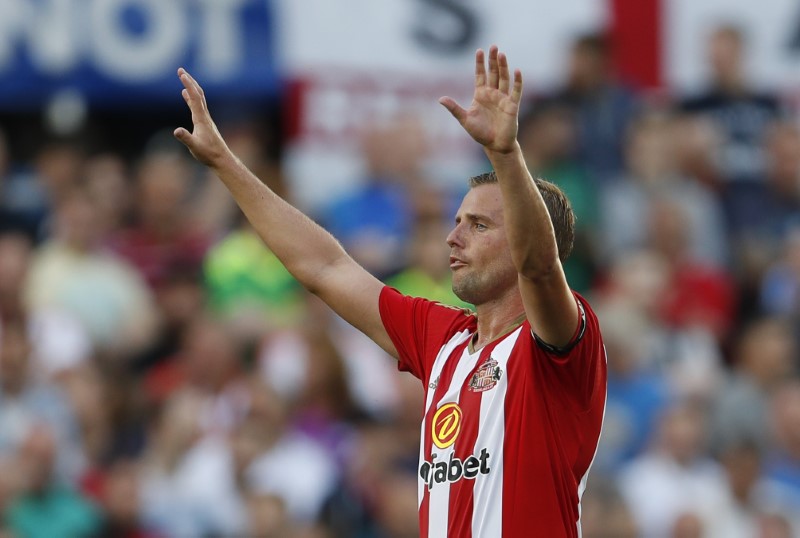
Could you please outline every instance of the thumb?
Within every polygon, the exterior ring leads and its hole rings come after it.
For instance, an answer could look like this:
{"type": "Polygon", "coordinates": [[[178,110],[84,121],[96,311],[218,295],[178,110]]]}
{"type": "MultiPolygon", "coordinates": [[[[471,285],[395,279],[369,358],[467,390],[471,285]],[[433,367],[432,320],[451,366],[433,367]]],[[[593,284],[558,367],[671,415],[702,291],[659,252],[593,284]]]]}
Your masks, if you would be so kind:
{"type": "Polygon", "coordinates": [[[188,147],[190,146],[191,140],[191,135],[184,127],[179,127],[174,130],[174,137],[188,147]]]}
{"type": "Polygon", "coordinates": [[[467,112],[464,108],[457,104],[455,100],[449,97],[441,97],[438,102],[443,105],[459,122],[463,124],[466,119],[467,112]]]}

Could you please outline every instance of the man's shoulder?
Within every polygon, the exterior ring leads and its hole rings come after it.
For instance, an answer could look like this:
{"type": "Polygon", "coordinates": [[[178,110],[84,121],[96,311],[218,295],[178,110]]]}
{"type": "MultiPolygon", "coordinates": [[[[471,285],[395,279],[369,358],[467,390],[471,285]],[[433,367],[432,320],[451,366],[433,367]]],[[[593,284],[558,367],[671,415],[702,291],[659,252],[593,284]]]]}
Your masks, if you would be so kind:
{"type": "Polygon", "coordinates": [[[390,284],[383,287],[382,295],[388,302],[395,303],[401,302],[410,304],[417,307],[423,307],[433,311],[467,319],[475,318],[475,312],[471,309],[425,297],[413,295],[407,295],[390,284]],[[389,302],[388,298],[394,298],[389,302]]]}
{"type": "Polygon", "coordinates": [[[477,325],[477,320],[474,312],[468,309],[420,297],[405,295],[392,287],[386,286],[382,289],[380,301],[382,318],[385,324],[397,327],[417,327],[413,330],[429,337],[433,336],[435,341],[441,338],[448,338],[454,334],[467,329],[473,330],[477,325]]]}

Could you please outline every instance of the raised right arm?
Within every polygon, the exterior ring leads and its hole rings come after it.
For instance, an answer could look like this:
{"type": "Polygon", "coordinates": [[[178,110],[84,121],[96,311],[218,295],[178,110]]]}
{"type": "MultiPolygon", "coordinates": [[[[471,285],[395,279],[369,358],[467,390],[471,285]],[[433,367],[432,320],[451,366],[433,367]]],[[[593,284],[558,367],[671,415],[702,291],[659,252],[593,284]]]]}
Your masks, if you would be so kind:
{"type": "Polygon", "coordinates": [[[334,237],[297,209],[279,197],[265,185],[230,151],[211,118],[202,88],[185,70],[179,68],[178,75],[184,86],[182,94],[191,111],[193,126],[192,133],[183,128],[176,129],[174,134],[190,151],[197,160],[212,169],[230,191],[239,206],[267,246],[281,261],[292,275],[311,292],[318,296],[343,318],[372,339],[392,356],[397,357],[397,352],[382,323],[379,311],[379,297],[383,284],[351,258],[334,237]]]}

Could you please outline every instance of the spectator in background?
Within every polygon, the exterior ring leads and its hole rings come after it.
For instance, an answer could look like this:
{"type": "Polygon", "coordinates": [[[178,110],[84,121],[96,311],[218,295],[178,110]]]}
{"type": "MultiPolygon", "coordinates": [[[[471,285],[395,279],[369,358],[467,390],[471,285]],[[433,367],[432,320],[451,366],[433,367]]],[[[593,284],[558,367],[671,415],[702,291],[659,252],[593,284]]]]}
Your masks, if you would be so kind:
{"type": "Polygon", "coordinates": [[[765,466],[766,475],[777,483],[785,487],[789,498],[796,514],[800,511],[800,381],[796,376],[787,381],[772,394],[769,404],[769,411],[770,423],[773,429],[774,443],[766,457],[765,466]]]}
{"type": "Polygon", "coordinates": [[[191,391],[180,391],[168,401],[146,458],[142,487],[142,511],[145,525],[167,536],[259,536],[260,530],[270,530],[276,538],[290,537],[298,529],[314,530],[317,516],[336,479],[336,470],[329,455],[305,436],[288,429],[288,409],[277,395],[262,383],[247,383],[241,397],[247,407],[226,435],[210,435],[203,424],[204,402],[201,396],[191,391]],[[259,506],[268,509],[267,515],[253,513],[259,506]]]}
{"type": "Polygon", "coordinates": [[[330,494],[337,479],[337,471],[330,455],[304,435],[290,429],[288,407],[269,387],[257,382],[247,383],[241,395],[246,409],[226,435],[210,435],[204,431],[203,416],[205,404],[201,396],[191,391],[180,391],[167,402],[146,458],[142,495],[144,519],[146,525],[168,536],[251,536],[252,525],[263,522],[251,521],[248,504],[272,495],[281,502],[273,507],[278,526],[288,523],[293,528],[313,529],[324,501],[330,494]]]}
{"type": "Polygon", "coordinates": [[[38,233],[38,220],[35,215],[28,215],[12,197],[17,186],[11,168],[12,167],[10,150],[6,133],[0,128],[0,232],[5,232],[13,230],[23,232],[33,238],[38,233]]]}
{"type": "MultiPolygon", "coordinates": [[[[625,414],[627,405],[636,405],[637,409],[633,412],[634,420],[647,419],[637,424],[645,429],[652,416],[663,396],[685,397],[709,399],[720,383],[722,363],[719,344],[707,326],[700,323],[675,324],[667,316],[672,303],[671,294],[678,285],[674,280],[672,264],[661,252],[651,249],[633,252],[620,258],[610,269],[607,282],[596,290],[598,311],[602,312],[601,323],[608,324],[611,332],[611,340],[607,348],[622,356],[609,358],[609,370],[615,369],[615,382],[609,382],[609,403],[607,409],[609,451],[601,446],[598,453],[606,464],[618,463],[621,455],[617,450],[635,448],[636,435],[630,438],[625,414]],[[643,399],[639,402],[630,400],[638,395],[643,399]],[[624,421],[620,425],[615,419],[624,421]]],[[[711,308],[701,301],[701,310],[711,308]]]]}
{"type": "Polygon", "coordinates": [[[30,237],[15,231],[1,230],[0,235],[0,328],[4,320],[17,318],[24,315],[25,309],[22,297],[22,288],[27,275],[33,250],[33,245],[30,237]]]}
{"type": "Polygon", "coordinates": [[[704,533],[715,518],[715,509],[719,507],[728,491],[720,468],[707,454],[704,436],[706,419],[703,412],[698,406],[685,401],[675,403],[663,415],[654,444],[647,453],[633,460],[619,475],[619,484],[621,491],[637,522],[638,528],[643,530],[649,538],[669,537],[678,524],[688,525],[689,521],[681,523],[681,518],[698,519],[704,533]]]}
{"type": "Polygon", "coordinates": [[[88,332],[96,349],[116,357],[128,358],[148,344],[153,336],[158,317],[154,307],[152,295],[136,270],[123,260],[100,247],[98,234],[100,230],[97,207],[84,188],[76,187],[63,195],[57,206],[55,215],[56,233],[35,253],[24,291],[26,305],[34,311],[45,308],[53,308],[72,314],[88,332]]]}
{"type": "Polygon", "coordinates": [[[706,535],[710,538],[750,538],[756,536],[771,536],[762,529],[766,521],[774,519],[783,519],[790,533],[785,536],[793,536],[797,534],[791,532],[792,518],[797,519],[797,506],[788,505],[778,485],[763,476],[763,451],[761,440],[743,436],[739,439],[728,441],[717,453],[725,473],[728,495],[717,510],[706,535]]]}
{"type": "Polygon", "coordinates": [[[578,38],[573,42],[569,57],[567,78],[563,87],[553,96],[575,111],[578,129],[578,140],[577,145],[578,159],[596,183],[602,183],[617,176],[622,168],[622,143],[626,127],[638,107],[637,96],[615,80],[612,70],[611,53],[612,44],[607,36],[602,34],[587,34],[578,38]]]}
{"type": "Polygon", "coordinates": [[[118,460],[112,464],[102,490],[100,504],[103,510],[103,520],[101,530],[92,538],[170,538],[153,530],[146,529],[142,521],[143,517],[141,502],[141,480],[138,462],[129,460],[118,460]]]}
{"type": "Polygon", "coordinates": [[[358,412],[350,416],[359,416],[361,412],[375,419],[380,419],[392,413],[397,403],[397,377],[383,350],[375,347],[370,340],[338,316],[330,312],[318,298],[310,294],[305,294],[305,321],[302,327],[295,327],[287,330],[273,331],[266,334],[258,349],[258,361],[261,376],[277,393],[291,402],[300,397],[309,376],[308,369],[312,367],[315,340],[319,343],[329,342],[334,348],[327,350],[341,359],[349,393],[358,412]],[[327,333],[317,338],[308,331],[327,333]]]}
{"type": "MultiPolygon", "coordinates": [[[[293,417],[292,426],[306,434],[336,459],[338,464],[343,464],[352,435],[352,426],[367,417],[359,408],[351,395],[347,364],[340,355],[331,337],[330,332],[314,323],[314,328],[306,327],[302,332],[307,349],[303,383],[292,403],[293,417]]],[[[276,385],[281,382],[275,379],[276,385]]]]}
{"type": "Polygon", "coordinates": [[[243,395],[246,376],[245,364],[242,355],[243,350],[228,327],[201,312],[196,314],[186,327],[182,336],[178,353],[173,357],[148,373],[145,383],[145,389],[150,400],[157,404],[165,402],[173,395],[188,390],[203,402],[199,420],[203,435],[227,435],[245,411],[248,402],[243,395]]]}
{"type": "MultiPolygon", "coordinates": [[[[728,182],[762,182],[765,161],[762,149],[763,137],[769,124],[780,116],[779,102],[774,95],[760,92],[752,86],[745,71],[746,40],[742,29],[733,25],[726,24],[715,27],[709,37],[707,46],[709,78],[707,90],[684,101],[681,107],[687,112],[709,117],[718,128],[724,140],[719,159],[724,180],[728,182]]],[[[724,189],[733,187],[730,183],[724,189]]],[[[743,191],[743,195],[747,196],[748,191],[743,191]]]]}
{"type": "Polygon", "coordinates": [[[642,344],[644,348],[636,353],[642,362],[643,369],[663,375],[668,369],[668,358],[672,353],[667,350],[671,347],[670,336],[661,319],[661,307],[660,298],[665,293],[669,277],[669,270],[666,260],[651,250],[640,250],[623,256],[609,269],[607,279],[602,286],[595,290],[598,296],[598,307],[608,315],[627,317],[628,311],[637,324],[639,340],[634,346],[642,344]]]}
{"type": "Polygon", "coordinates": [[[795,309],[792,303],[798,297],[792,287],[797,285],[792,258],[795,254],[800,226],[800,129],[790,122],[777,122],[770,126],[765,137],[765,149],[767,157],[765,177],[766,189],[763,197],[751,196],[731,212],[733,240],[739,254],[738,263],[740,268],[743,292],[746,298],[751,300],[751,309],[757,311],[760,307],[771,313],[794,314],[795,309]]]}
{"type": "Polygon", "coordinates": [[[448,247],[441,239],[449,231],[451,215],[447,215],[446,200],[431,191],[430,196],[420,197],[416,200],[415,217],[413,221],[413,230],[405,245],[407,265],[403,270],[386,280],[386,284],[395,288],[404,294],[430,299],[447,305],[470,308],[468,304],[460,300],[452,291],[451,273],[448,263],[448,247]]]}
{"type": "Polygon", "coordinates": [[[710,117],[679,111],[674,112],[672,143],[675,149],[676,169],[679,176],[696,181],[706,189],[718,196],[723,186],[718,158],[723,140],[719,129],[710,117]]]}
{"type": "Polygon", "coordinates": [[[618,472],[621,467],[643,451],[651,440],[657,421],[670,401],[673,389],[669,384],[669,378],[656,369],[652,368],[648,338],[652,331],[644,315],[630,302],[620,301],[599,306],[598,316],[601,321],[607,353],[608,371],[607,399],[603,433],[592,469],[608,472],[618,472]]]}
{"type": "Polygon", "coordinates": [[[167,536],[196,537],[211,535],[243,535],[246,527],[243,507],[230,469],[229,454],[224,438],[202,436],[201,415],[204,405],[203,397],[190,391],[184,391],[174,395],[166,404],[157,420],[143,461],[141,490],[142,520],[145,526],[167,536]]]}
{"type": "MultiPolygon", "coordinates": [[[[721,136],[721,142],[716,159],[719,167],[720,189],[730,231],[737,242],[748,235],[752,224],[756,230],[767,220],[770,209],[775,209],[765,177],[767,166],[764,144],[769,125],[781,117],[781,106],[775,95],[754,88],[745,71],[746,41],[742,28],[723,23],[712,30],[708,39],[708,62],[710,79],[706,91],[685,100],[682,104],[683,111],[710,119],[721,136]]],[[[754,252],[746,247],[743,252],[744,272],[747,279],[752,278],[749,258],[754,252]]],[[[749,284],[748,295],[752,296],[752,280],[749,284]]],[[[750,303],[750,297],[745,297],[745,302],[750,303]]]]}
{"type": "Polygon", "coordinates": [[[582,538],[637,538],[643,535],[639,530],[635,521],[628,507],[615,484],[611,481],[600,477],[593,477],[582,499],[582,538]]]}
{"type": "Polygon", "coordinates": [[[414,498],[417,492],[416,476],[403,472],[396,471],[384,475],[378,485],[376,495],[374,499],[378,526],[381,538],[415,538],[419,536],[419,530],[415,518],[418,509],[418,505],[414,498]]]}
{"type": "Polygon", "coordinates": [[[49,219],[51,212],[79,181],[85,158],[83,150],[75,141],[60,139],[47,141],[35,155],[31,169],[22,168],[11,172],[2,185],[3,206],[14,215],[18,222],[38,239],[48,237],[56,231],[49,219]]]}
{"type": "Polygon", "coordinates": [[[31,367],[31,342],[29,338],[27,323],[23,317],[5,321],[0,339],[0,454],[8,455],[18,451],[32,431],[45,427],[49,430],[47,435],[53,437],[59,451],[54,456],[54,473],[59,479],[69,482],[76,481],[84,469],[85,459],[81,449],[80,433],[74,411],[64,392],[56,384],[34,377],[31,367]]]}
{"type": "Polygon", "coordinates": [[[55,467],[59,445],[51,430],[46,427],[40,426],[30,430],[22,443],[18,448],[17,463],[19,471],[22,475],[23,493],[9,504],[5,515],[9,530],[16,536],[28,538],[94,538],[102,523],[99,509],[68,485],[62,483],[56,478],[55,467]]]}
{"type": "Polygon", "coordinates": [[[248,492],[257,495],[276,495],[285,502],[288,515],[293,522],[304,527],[313,527],[319,517],[324,504],[331,494],[339,478],[339,470],[335,463],[334,456],[305,434],[291,427],[290,409],[273,391],[263,384],[256,382],[251,385],[250,406],[235,435],[241,438],[238,442],[248,442],[253,444],[252,458],[241,462],[243,475],[248,492]]]}
{"type": "Polygon", "coordinates": [[[113,153],[102,153],[88,157],[83,168],[83,182],[89,195],[96,205],[98,216],[97,220],[98,234],[104,242],[118,233],[128,224],[133,208],[133,199],[128,167],[120,155],[113,153]]]}
{"type": "Polygon", "coordinates": [[[737,246],[752,249],[761,246],[761,259],[774,256],[777,246],[786,233],[787,227],[800,223],[800,127],[788,120],[775,120],[764,126],[758,150],[763,152],[762,167],[757,189],[752,189],[740,197],[736,190],[723,192],[723,198],[726,203],[733,239],[739,242],[737,246]]]}
{"type": "Polygon", "coordinates": [[[414,526],[417,516],[417,504],[407,502],[415,499],[414,495],[401,501],[391,489],[395,486],[406,492],[410,480],[416,481],[419,452],[419,416],[423,413],[422,388],[414,379],[404,377],[397,380],[399,400],[392,415],[379,422],[363,422],[359,424],[349,451],[349,458],[343,467],[342,478],[334,495],[327,504],[323,519],[334,531],[336,536],[348,536],[383,537],[382,527],[390,527],[395,532],[414,530],[413,536],[419,535],[418,528],[414,526]]]}
{"type": "Polygon", "coordinates": [[[725,224],[721,206],[712,192],[692,178],[679,176],[677,165],[677,126],[670,111],[652,110],[641,114],[630,124],[625,141],[626,171],[613,182],[603,186],[601,205],[604,253],[609,260],[617,258],[626,251],[645,246],[654,230],[646,225],[655,207],[662,200],[667,200],[680,207],[687,227],[688,254],[692,261],[718,268],[723,267],[728,259],[725,224]]]}
{"type": "Polygon", "coordinates": [[[800,321],[800,225],[787,233],[781,255],[769,265],[760,281],[759,297],[760,309],[769,314],[786,316],[796,321],[800,321]]]}
{"type": "Polygon", "coordinates": [[[599,222],[597,188],[584,167],[575,156],[576,136],[575,115],[569,108],[557,102],[543,101],[535,105],[528,115],[520,120],[519,140],[526,161],[534,177],[542,177],[559,186],[569,198],[575,214],[575,238],[572,254],[564,265],[564,270],[572,288],[581,293],[587,292],[593,284],[597,262],[595,249],[596,239],[594,232],[599,222]]]}
{"type": "Polygon", "coordinates": [[[724,269],[695,258],[691,249],[692,234],[689,214],[679,202],[664,198],[652,204],[644,223],[649,235],[647,239],[649,246],[669,264],[670,274],[669,284],[660,300],[662,320],[668,327],[688,331],[697,329],[706,333],[719,343],[723,343],[733,325],[736,309],[736,295],[733,281],[724,269]]]}
{"type": "Polygon", "coordinates": [[[100,502],[104,494],[105,485],[109,474],[108,463],[119,457],[116,434],[124,428],[124,424],[114,422],[117,400],[121,397],[95,368],[83,367],[66,378],[63,384],[71,406],[74,411],[80,429],[82,450],[86,460],[86,466],[79,478],[78,484],[82,492],[96,502],[100,502]]]}
{"type": "Polygon", "coordinates": [[[150,345],[137,354],[132,363],[132,373],[148,375],[155,368],[159,368],[178,355],[185,332],[198,315],[207,308],[207,299],[204,280],[197,267],[191,265],[187,267],[179,264],[170,267],[170,273],[165,276],[156,295],[156,306],[160,316],[156,336],[150,345]]]}
{"type": "Polygon", "coordinates": [[[768,513],[760,515],[758,528],[762,538],[794,538],[797,534],[796,530],[798,526],[792,524],[788,518],[778,514],[772,514],[768,513]]]}
{"type": "Polygon", "coordinates": [[[133,223],[111,240],[111,248],[137,268],[156,294],[175,266],[200,271],[205,253],[210,244],[210,239],[201,228],[197,228],[191,217],[192,213],[190,204],[191,168],[185,157],[169,145],[161,146],[157,134],[156,139],[141,160],[136,171],[136,200],[134,208],[133,223]]]}
{"type": "Polygon", "coordinates": [[[300,321],[304,312],[304,302],[302,288],[283,266],[277,258],[264,244],[246,220],[242,218],[238,226],[210,249],[204,263],[204,280],[210,308],[228,322],[237,327],[237,331],[245,337],[251,338],[271,329],[285,329],[300,321]]]}
{"type": "Polygon", "coordinates": [[[387,125],[373,125],[362,135],[362,146],[366,169],[364,176],[353,191],[338,199],[332,201],[324,210],[322,220],[325,226],[343,245],[356,261],[381,280],[403,268],[408,261],[399,256],[412,232],[414,212],[414,201],[420,191],[426,191],[422,168],[427,146],[421,124],[417,119],[407,116],[393,119],[387,125]]]}
{"type": "Polygon", "coordinates": [[[247,507],[249,518],[248,537],[257,538],[338,538],[339,535],[334,534],[328,529],[322,526],[315,526],[310,528],[293,524],[287,513],[286,504],[279,496],[268,494],[250,494],[247,498],[247,507]]]}
{"type": "Polygon", "coordinates": [[[717,449],[731,444],[743,437],[760,441],[764,449],[769,438],[768,413],[769,400],[778,387],[797,370],[798,347],[790,325],[784,319],[772,317],[753,320],[744,326],[737,334],[732,353],[733,370],[720,387],[712,407],[711,424],[712,440],[717,449]]]}
{"type": "Polygon", "coordinates": [[[23,295],[34,251],[30,236],[17,232],[0,231],[0,336],[4,321],[17,319],[21,317],[27,319],[32,348],[32,375],[41,378],[55,378],[80,366],[91,356],[92,346],[84,327],[67,313],[56,308],[47,307],[30,310],[26,307],[23,295]]]}

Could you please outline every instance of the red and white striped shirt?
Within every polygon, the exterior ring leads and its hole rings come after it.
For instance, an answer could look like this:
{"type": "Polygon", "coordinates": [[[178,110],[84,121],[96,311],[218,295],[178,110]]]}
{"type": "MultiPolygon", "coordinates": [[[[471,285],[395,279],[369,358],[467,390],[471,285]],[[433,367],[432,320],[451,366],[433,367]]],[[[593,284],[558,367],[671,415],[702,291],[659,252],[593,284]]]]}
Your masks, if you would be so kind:
{"type": "Polygon", "coordinates": [[[478,325],[475,315],[423,299],[404,296],[387,286],[380,295],[381,318],[399,354],[399,368],[421,378],[425,387],[425,413],[421,429],[419,473],[419,511],[421,538],[580,537],[580,500],[601,431],[606,397],[606,360],[597,318],[583,298],[576,294],[582,315],[582,325],[568,352],[558,353],[535,340],[527,319],[478,351],[473,351],[471,343],[478,325]]]}

